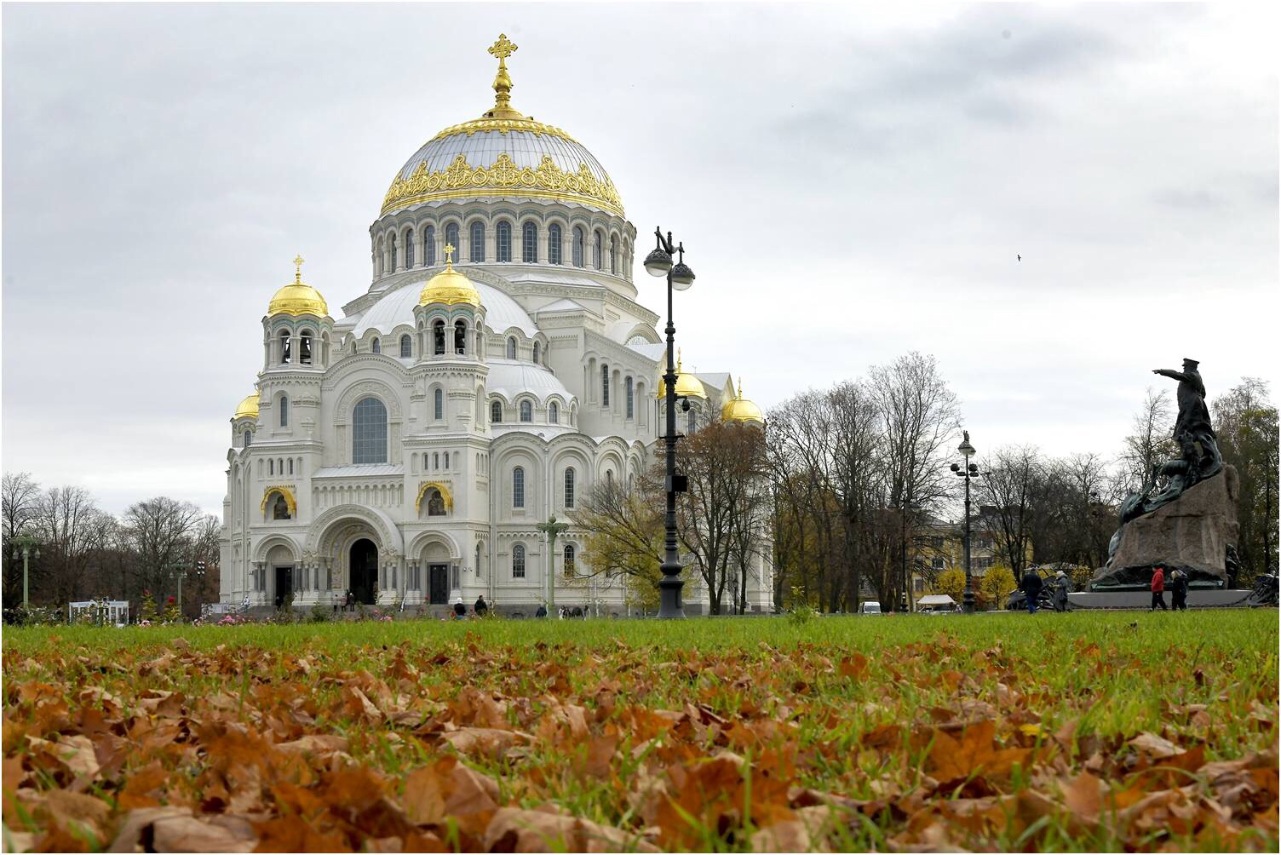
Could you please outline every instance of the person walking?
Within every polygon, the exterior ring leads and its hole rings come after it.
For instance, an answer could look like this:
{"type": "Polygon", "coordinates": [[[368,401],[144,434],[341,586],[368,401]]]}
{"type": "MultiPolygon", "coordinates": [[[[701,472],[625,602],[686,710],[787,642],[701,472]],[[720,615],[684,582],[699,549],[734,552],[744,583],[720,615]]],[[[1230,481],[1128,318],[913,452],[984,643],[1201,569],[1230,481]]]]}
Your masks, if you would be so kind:
{"type": "Polygon", "coordinates": [[[1164,599],[1165,581],[1164,570],[1161,565],[1157,565],[1154,570],[1151,582],[1152,602],[1150,610],[1155,611],[1158,606],[1163,610],[1168,610],[1167,606],[1164,599]]]}
{"type": "Polygon", "coordinates": [[[1059,570],[1056,575],[1054,581],[1054,601],[1055,611],[1062,612],[1066,612],[1068,608],[1068,595],[1070,588],[1070,581],[1064,570],[1059,570]]]}
{"type": "Polygon", "coordinates": [[[1029,614],[1035,614],[1037,610],[1037,604],[1043,585],[1042,577],[1033,569],[1029,568],[1023,575],[1019,588],[1024,592],[1026,604],[1029,614]]]}
{"type": "Polygon", "coordinates": [[[478,598],[473,607],[476,616],[482,618],[486,616],[488,611],[488,605],[483,596],[482,593],[478,598]]]}
{"type": "Polygon", "coordinates": [[[1187,610],[1188,577],[1186,571],[1176,567],[1170,573],[1169,581],[1172,598],[1171,606],[1172,610],[1187,610]]]}

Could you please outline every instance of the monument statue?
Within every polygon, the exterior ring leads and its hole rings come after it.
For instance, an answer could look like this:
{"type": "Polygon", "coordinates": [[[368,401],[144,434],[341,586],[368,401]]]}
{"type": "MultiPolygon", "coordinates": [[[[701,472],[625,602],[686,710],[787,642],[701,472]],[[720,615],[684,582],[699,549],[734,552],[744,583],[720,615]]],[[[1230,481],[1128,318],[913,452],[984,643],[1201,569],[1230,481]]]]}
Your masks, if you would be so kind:
{"type": "Polygon", "coordinates": [[[1178,411],[1173,434],[1180,456],[1155,464],[1140,492],[1130,494],[1120,505],[1120,527],[1110,541],[1108,562],[1097,571],[1091,587],[1146,584],[1154,566],[1161,565],[1170,570],[1180,566],[1193,581],[1222,587],[1229,579],[1229,565],[1237,537],[1236,501],[1240,483],[1235,469],[1223,463],[1205,399],[1207,394],[1195,359],[1183,359],[1183,370],[1154,369],[1153,373],[1178,381],[1178,411]]]}

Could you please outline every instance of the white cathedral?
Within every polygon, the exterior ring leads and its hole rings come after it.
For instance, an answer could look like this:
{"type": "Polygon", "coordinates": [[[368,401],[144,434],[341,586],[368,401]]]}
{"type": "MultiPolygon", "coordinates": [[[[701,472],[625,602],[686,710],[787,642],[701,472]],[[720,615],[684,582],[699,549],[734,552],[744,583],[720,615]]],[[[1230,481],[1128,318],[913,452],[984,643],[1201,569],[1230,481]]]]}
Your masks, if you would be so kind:
{"type": "MultiPolygon", "coordinates": [[[[233,416],[221,539],[221,598],[223,603],[302,608],[356,602],[421,611],[483,596],[498,613],[531,615],[545,602],[623,614],[628,604],[623,582],[590,575],[582,531],[572,525],[550,542],[538,525],[552,516],[569,523],[586,493],[601,482],[629,483],[651,463],[663,433],[665,346],[654,328],[659,316],[639,304],[632,279],[635,233],[610,177],[591,153],[562,130],[535,121],[510,107],[511,82],[505,61],[517,47],[503,36],[489,50],[498,60],[495,106],[480,117],[439,131],[399,169],[371,227],[373,282],[334,319],[321,292],[303,282],[299,257],[293,281],[276,291],[263,318],[263,364],[254,392],[243,400],[233,416]]],[[[700,417],[763,424],[760,410],[733,388],[729,374],[678,372],[677,392],[693,405],[680,426],[692,431],[700,417]]],[[[772,611],[772,565],[765,547],[748,582],[749,610],[772,611]]],[[[688,614],[706,610],[706,591],[688,571],[683,597],[688,614]]]]}

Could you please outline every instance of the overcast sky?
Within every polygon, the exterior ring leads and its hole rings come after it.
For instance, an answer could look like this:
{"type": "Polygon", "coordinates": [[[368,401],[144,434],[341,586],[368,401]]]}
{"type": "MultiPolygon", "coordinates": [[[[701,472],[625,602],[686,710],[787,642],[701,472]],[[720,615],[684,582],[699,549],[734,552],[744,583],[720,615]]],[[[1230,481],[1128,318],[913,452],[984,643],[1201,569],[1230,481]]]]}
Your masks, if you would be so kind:
{"type": "MultiPolygon", "coordinates": [[[[369,229],[395,172],[434,133],[492,107],[495,60],[485,51],[502,31],[520,46],[509,62],[515,108],[566,130],[596,155],[619,189],[643,259],[656,224],[683,240],[698,282],[676,298],[675,319],[686,368],[741,375],[745,394],[767,409],[808,388],[824,389],[915,350],[936,356],[980,454],[1006,444],[1034,444],[1048,454],[1117,454],[1148,388],[1175,388],[1150,370],[1197,358],[1212,399],[1250,375],[1277,381],[1278,271],[1278,99],[1274,28],[1250,5],[920,5],[889,11],[890,4],[590,4],[270,5],[3,5],[3,467],[50,486],[83,485],[112,513],[157,494],[188,500],[220,515],[232,413],[261,369],[261,320],[272,293],[292,279],[295,253],[337,317],[371,282],[369,229]]],[[[665,289],[637,266],[640,302],[662,313],[665,289]]]]}

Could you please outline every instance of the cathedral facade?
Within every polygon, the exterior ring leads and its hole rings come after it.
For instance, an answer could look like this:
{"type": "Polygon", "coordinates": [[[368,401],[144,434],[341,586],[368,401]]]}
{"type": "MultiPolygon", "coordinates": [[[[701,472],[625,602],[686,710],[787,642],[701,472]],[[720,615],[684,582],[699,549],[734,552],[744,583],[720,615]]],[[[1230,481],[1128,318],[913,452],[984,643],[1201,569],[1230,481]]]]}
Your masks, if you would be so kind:
{"type": "MultiPolygon", "coordinates": [[[[263,363],[254,392],[242,401],[233,418],[221,544],[221,600],[234,605],[312,607],[355,601],[395,608],[471,603],[481,594],[498,612],[532,614],[539,604],[579,605],[599,613],[623,613],[627,606],[624,584],[592,574],[573,515],[586,493],[602,482],[628,483],[651,464],[663,433],[665,346],[655,329],[658,316],[638,303],[633,277],[636,231],[608,174],[588,150],[559,128],[534,121],[511,107],[507,61],[516,47],[503,36],[489,50],[498,61],[494,106],[480,117],[440,130],[398,170],[370,231],[373,282],[334,319],[321,292],[303,281],[302,258],[296,258],[294,279],[276,292],[263,319],[263,363]],[[550,542],[539,525],[553,516],[571,525],[550,542]]],[[[760,410],[734,390],[729,374],[681,373],[677,392],[692,404],[682,428],[710,415],[762,425],[760,410]]],[[[752,611],[772,610],[770,552],[763,548],[747,598],[752,611]]],[[[691,579],[685,587],[686,610],[697,614],[707,597],[691,579]]]]}

